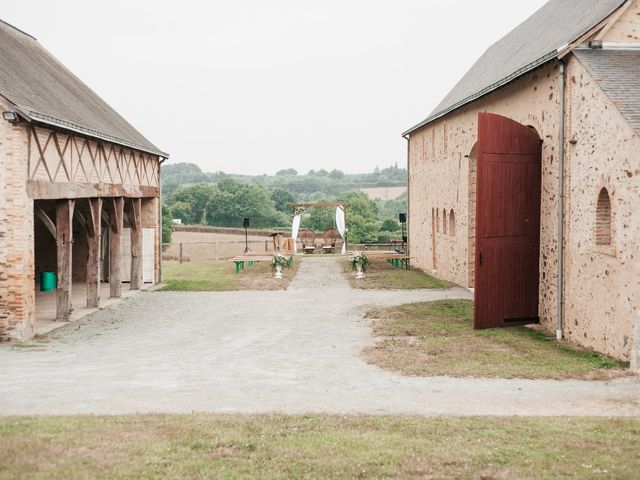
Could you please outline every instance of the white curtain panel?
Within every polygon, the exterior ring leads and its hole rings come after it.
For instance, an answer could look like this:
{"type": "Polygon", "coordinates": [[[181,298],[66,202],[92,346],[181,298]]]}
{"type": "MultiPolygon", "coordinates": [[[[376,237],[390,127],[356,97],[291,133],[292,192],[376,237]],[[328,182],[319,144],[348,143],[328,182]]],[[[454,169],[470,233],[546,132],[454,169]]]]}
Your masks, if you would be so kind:
{"type": "Polygon", "coordinates": [[[337,207],[336,212],[336,227],[343,240],[342,250],[342,254],[346,254],[346,242],[344,241],[345,237],[346,230],[345,217],[344,211],[341,207],[337,207]]]}
{"type": "Polygon", "coordinates": [[[294,241],[294,254],[297,253],[297,239],[300,225],[301,221],[301,214],[298,214],[294,216],[292,224],[291,236],[294,241]]]}

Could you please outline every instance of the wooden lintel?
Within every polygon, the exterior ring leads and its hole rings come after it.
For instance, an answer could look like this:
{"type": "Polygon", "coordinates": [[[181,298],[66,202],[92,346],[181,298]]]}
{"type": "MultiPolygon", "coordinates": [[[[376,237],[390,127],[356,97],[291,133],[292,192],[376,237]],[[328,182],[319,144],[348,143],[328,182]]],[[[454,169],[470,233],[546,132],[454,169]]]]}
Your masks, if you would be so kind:
{"type": "Polygon", "coordinates": [[[344,207],[349,206],[349,203],[345,202],[339,202],[335,203],[329,202],[321,202],[317,203],[309,203],[295,204],[291,204],[288,206],[292,208],[301,207],[344,207]]]}
{"type": "Polygon", "coordinates": [[[46,200],[90,198],[124,197],[131,198],[156,197],[159,195],[159,188],[150,186],[127,186],[120,184],[98,183],[73,183],[53,182],[38,180],[31,180],[27,182],[27,192],[30,198],[46,200]]]}

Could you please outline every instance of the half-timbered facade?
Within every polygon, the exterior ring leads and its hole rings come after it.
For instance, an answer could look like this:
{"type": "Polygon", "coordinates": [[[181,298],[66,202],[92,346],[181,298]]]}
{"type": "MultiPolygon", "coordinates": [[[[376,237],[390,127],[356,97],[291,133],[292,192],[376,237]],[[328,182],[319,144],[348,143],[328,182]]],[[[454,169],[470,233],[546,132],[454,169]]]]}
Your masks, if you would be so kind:
{"type": "Polygon", "coordinates": [[[138,290],[146,283],[158,282],[160,255],[160,164],[168,156],[152,144],[43,48],[36,39],[4,22],[0,22],[0,107],[4,115],[0,125],[0,339],[26,339],[34,334],[37,319],[67,321],[73,310],[99,307],[103,296],[119,299],[124,289],[138,290]],[[54,272],[57,278],[57,288],[52,293],[40,293],[40,277],[43,272],[54,272]]]}
{"type": "Polygon", "coordinates": [[[426,119],[403,134],[408,140],[409,183],[410,251],[418,266],[442,278],[475,289],[475,326],[481,328],[538,323],[551,334],[627,361],[633,349],[635,324],[640,305],[640,96],[640,0],[552,0],[487,51],[426,119]]]}

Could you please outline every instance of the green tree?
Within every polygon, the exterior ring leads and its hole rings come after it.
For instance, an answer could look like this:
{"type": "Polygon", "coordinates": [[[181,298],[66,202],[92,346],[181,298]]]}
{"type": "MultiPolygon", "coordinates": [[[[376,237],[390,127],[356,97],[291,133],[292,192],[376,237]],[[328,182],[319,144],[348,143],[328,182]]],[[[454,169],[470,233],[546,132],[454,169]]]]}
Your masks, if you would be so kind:
{"type": "Polygon", "coordinates": [[[162,243],[165,244],[171,243],[171,239],[173,230],[173,224],[169,207],[163,204],[162,207],[162,243]]]}
{"type": "Polygon", "coordinates": [[[393,232],[397,231],[400,227],[398,220],[397,220],[393,218],[387,218],[382,221],[382,224],[380,230],[386,232],[393,232]]]}
{"type": "Polygon", "coordinates": [[[189,204],[191,209],[191,214],[189,223],[195,224],[199,223],[204,224],[209,224],[211,213],[208,209],[212,199],[216,193],[216,186],[204,183],[180,187],[174,194],[174,202],[183,202],[189,204]]]}
{"type": "MultiPolygon", "coordinates": [[[[335,207],[332,208],[328,207],[314,207],[309,210],[309,216],[304,219],[303,226],[318,231],[322,231],[335,226],[335,207]]],[[[319,202],[327,201],[320,199],[319,202]]]]}
{"type": "Polygon", "coordinates": [[[239,226],[244,217],[251,218],[252,226],[262,227],[285,226],[288,222],[286,214],[276,211],[276,206],[271,194],[267,189],[261,186],[244,184],[229,178],[224,178],[217,183],[215,191],[208,204],[208,211],[214,224],[222,226],[239,226]]]}
{"type": "Polygon", "coordinates": [[[173,204],[173,205],[170,209],[172,219],[180,219],[183,224],[188,224],[192,223],[192,209],[190,204],[184,201],[180,201],[173,204]]]}
{"type": "Polygon", "coordinates": [[[329,178],[336,180],[334,179],[342,180],[345,176],[344,172],[340,171],[341,170],[333,169],[329,174],[329,178]]]}
{"type": "Polygon", "coordinates": [[[275,204],[275,208],[280,212],[289,213],[290,209],[289,205],[295,202],[293,195],[287,190],[282,188],[277,188],[271,192],[271,196],[275,204]]]}
{"type": "Polygon", "coordinates": [[[290,169],[286,169],[280,170],[277,172],[276,171],[276,176],[296,176],[299,174],[298,173],[295,169],[291,168],[290,169]]]}
{"type": "Polygon", "coordinates": [[[359,191],[350,191],[343,194],[338,197],[338,201],[348,202],[347,215],[348,241],[352,243],[363,243],[376,242],[378,237],[379,224],[377,217],[377,206],[365,194],[359,191]]]}

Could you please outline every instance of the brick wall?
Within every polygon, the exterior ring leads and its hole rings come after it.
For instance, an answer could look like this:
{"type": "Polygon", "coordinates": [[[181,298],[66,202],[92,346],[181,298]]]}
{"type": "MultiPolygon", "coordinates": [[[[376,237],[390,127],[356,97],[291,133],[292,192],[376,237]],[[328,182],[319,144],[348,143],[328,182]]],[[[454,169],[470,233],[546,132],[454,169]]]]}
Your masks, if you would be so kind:
{"type": "MultiPolygon", "coordinates": [[[[23,126],[14,126],[0,119],[0,341],[12,338],[21,340],[29,338],[33,333],[33,323],[35,316],[33,239],[33,202],[28,198],[25,187],[27,179],[27,134],[23,126]]],[[[6,109],[5,105],[0,104],[0,108],[6,109]]]]}

